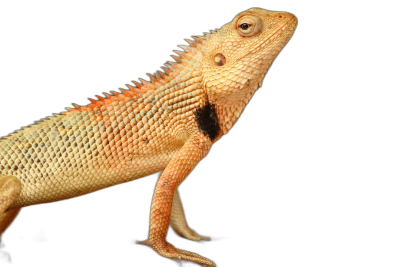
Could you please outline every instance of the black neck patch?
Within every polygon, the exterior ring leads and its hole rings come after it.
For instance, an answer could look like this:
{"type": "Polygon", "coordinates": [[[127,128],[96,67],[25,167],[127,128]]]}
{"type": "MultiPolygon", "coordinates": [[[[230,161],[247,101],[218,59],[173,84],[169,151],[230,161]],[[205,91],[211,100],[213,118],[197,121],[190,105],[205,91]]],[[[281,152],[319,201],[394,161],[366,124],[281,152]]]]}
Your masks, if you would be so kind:
{"type": "Polygon", "coordinates": [[[201,108],[198,108],[194,113],[195,117],[198,127],[199,130],[212,141],[214,141],[220,131],[220,128],[215,110],[215,106],[213,105],[208,104],[201,108]]]}

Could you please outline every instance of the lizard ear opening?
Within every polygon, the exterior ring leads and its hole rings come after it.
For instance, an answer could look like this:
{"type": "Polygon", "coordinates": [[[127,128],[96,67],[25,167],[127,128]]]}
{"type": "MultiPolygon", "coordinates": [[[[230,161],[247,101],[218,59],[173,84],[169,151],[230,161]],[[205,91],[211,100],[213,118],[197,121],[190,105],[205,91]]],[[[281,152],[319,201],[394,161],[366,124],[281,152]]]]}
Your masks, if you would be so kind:
{"type": "Polygon", "coordinates": [[[218,53],[217,55],[216,53],[214,60],[215,58],[215,62],[217,66],[221,66],[225,65],[226,61],[226,59],[224,55],[220,53],[218,53]]]}

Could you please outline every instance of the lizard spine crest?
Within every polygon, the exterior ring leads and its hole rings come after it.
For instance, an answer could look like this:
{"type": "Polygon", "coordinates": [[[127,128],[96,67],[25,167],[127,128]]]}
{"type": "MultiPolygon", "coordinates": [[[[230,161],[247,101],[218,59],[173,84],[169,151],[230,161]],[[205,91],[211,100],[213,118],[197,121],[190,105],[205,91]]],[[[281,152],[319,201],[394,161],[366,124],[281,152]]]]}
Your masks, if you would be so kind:
{"type": "Polygon", "coordinates": [[[127,84],[128,89],[120,88],[118,89],[122,92],[111,91],[108,93],[103,93],[105,97],[96,95],[97,99],[89,98],[90,104],[86,105],[80,105],[73,103],[74,108],[66,108],[68,112],[64,112],[63,114],[76,111],[89,110],[104,104],[105,103],[109,103],[118,100],[126,100],[155,89],[163,85],[176,78],[185,67],[180,64],[189,61],[200,52],[209,34],[208,32],[203,36],[191,36],[195,40],[187,39],[183,39],[190,45],[177,45],[184,51],[176,50],[172,50],[179,56],[173,55],[170,56],[176,61],[168,61],[161,67],[162,71],[158,70],[154,74],[146,73],[149,77],[150,81],[141,78],[137,79],[141,82],[133,81],[134,86],[127,84]]]}

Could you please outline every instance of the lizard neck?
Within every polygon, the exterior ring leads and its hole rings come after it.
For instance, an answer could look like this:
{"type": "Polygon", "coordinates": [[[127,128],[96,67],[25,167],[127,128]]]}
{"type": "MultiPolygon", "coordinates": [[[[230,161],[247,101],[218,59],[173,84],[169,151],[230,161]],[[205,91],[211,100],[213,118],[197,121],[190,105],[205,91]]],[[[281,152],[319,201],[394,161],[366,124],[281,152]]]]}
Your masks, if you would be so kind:
{"type": "Polygon", "coordinates": [[[220,92],[216,91],[214,88],[210,88],[206,86],[206,91],[208,98],[209,103],[215,107],[216,115],[218,119],[218,123],[221,129],[223,135],[227,133],[237,121],[244,109],[247,104],[255,92],[260,86],[261,81],[255,80],[246,80],[243,84],[239,85],[240,88],[233,93],[228,92],[230,91],[220,92]]]}

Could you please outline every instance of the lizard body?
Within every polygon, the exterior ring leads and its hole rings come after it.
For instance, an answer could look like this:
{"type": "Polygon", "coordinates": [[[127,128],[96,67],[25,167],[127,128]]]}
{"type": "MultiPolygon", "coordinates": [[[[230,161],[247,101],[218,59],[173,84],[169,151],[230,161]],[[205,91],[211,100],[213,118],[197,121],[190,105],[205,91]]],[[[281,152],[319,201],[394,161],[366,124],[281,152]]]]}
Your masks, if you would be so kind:
{"type": "Polygon", "coordinates": [[[149,245],[161,255],[171,258],[179,258],[214,267],[214,262],[194,253],[176,249],[165,240],[169,224],[181,236],[194,240],[209,240],[199,235],[187,226],[177,188],[201,159],[206,156],[212,144],[228,132],[237,120],[254,93],[260,86],[265,75],[273,61],[292,36],[297,24],[297,18],[290,13],[269,11],[257,8],[253,8],[238,14],[233,21],[216,30],[188,41],[189,46],[180,46],[185,51],[175,51],[179,56],[172,56],[177,62],[168,62],[164,68],[153,75],[149,74],[150,81],[134,82],[135,86],[128,85],[126,89],[99,97],[86,106],[75,105],[66,112],[49,117],[0,139],[0,235],[15,217],[21,207],[71,198],[162,171],[154,193],[151,212],[149,239],[140,243],[149,245]]]}

